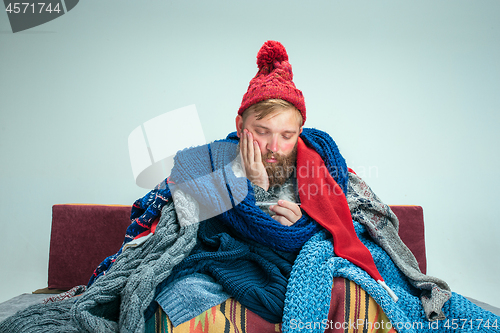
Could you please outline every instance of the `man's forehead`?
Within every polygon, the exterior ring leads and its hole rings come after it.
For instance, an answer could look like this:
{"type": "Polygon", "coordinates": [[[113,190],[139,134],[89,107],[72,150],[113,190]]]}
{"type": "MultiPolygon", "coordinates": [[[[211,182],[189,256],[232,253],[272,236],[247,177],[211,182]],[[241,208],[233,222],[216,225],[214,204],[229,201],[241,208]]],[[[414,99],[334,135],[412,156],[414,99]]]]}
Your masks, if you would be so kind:
{"type": "MultiPolygon", "coordinates": [[[[253,127],[258,128],[259,128],[270,131],[272,130],[272,128],[265,125],[267,124],[264,123],[257,123],[253,124],[253,127]]],[[[297,127],[296,129],[291,127],[283,129],[282,132],[293,134],[297,133],[299,129],[297,125],[297,127]]]]}
{"type": "Polygon", "coordinates": [[[269,113],[261,117],[260,114],[254,110],[247,110],[251,112],[245,116],[247,116],[245,120],[250,121],[254,127],[260,126],[258,127],[268,128],[274,123],[279,120],[281,124],[286,125],[287,129],[297,132],[300,128],[302,123],[302,119],[297,109],[289,107],[280,107],[273,110],[269,113]],[[287,122],[289,124],[283,124],[283,122],[287,122]]]}

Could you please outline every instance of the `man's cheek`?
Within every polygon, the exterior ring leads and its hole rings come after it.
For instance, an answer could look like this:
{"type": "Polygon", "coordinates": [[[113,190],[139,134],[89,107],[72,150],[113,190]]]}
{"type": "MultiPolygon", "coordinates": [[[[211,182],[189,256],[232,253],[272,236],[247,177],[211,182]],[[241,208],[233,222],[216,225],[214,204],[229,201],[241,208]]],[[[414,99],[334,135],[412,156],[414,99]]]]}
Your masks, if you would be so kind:
{"type": "Polygon", "coordinates": [[[266,146],[264,142],[262,142],[255,138],[255,135],[254,137],[254,141],[257,141],[259,147],[262,154],[266,153],[265,152],[265,146],[266,146]]]}
{"type": "Polygon", "coordinates": [[[293,150],[295,145],[295,143],[288,143],[290,144],[286,143],[288,144],[283,144],[282,146],[282,150],[284,153],[286,155],[290,154],[293,150]]]}

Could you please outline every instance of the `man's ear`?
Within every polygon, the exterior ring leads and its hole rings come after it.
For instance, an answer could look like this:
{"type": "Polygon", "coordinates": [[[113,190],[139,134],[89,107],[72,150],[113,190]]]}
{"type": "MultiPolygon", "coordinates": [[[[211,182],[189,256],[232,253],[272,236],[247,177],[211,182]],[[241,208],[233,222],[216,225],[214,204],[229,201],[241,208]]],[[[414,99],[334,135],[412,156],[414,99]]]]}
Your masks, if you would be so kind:
{"type": "Polygon", "coordinates": [[[242,132],[243,128],[243,119],[241,115],[237,115],[235,120],[236,126],[236,130],[238,138],[240,138],[240,133],[242,132]]]}
{"type": "Polygon", "coordinates": [[[299,136],[302,132],[303,128],[303,126],[301,126],[299,132],[299,136]]]}

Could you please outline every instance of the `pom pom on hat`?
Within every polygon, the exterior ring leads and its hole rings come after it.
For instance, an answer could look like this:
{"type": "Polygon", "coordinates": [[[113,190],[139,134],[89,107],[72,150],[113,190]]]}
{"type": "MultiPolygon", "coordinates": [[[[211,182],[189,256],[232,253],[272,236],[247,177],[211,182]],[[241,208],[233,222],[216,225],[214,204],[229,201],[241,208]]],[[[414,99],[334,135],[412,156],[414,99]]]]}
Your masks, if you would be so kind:
{"type": "Polygon", "coordinates": [[[288,56],[286,50],[282,44],[276,41],[267,41],[260,49],[257,55],[257,64],[260,70],[267,65],[272,65],[276,61],[281,62],[288,61],[288,56]]]}
{"type": "Polygon", "coordinates": [[[281,99],[287,101],[295,106],[301,114],[304,123],[306,119],[306,111],[304,98],[302,92],[296,88],[293,82],[293,77],[292,68],[288,60],[288,55],[285,48],[280,42],[274,41],[266,41],[257,54],[257,64],[259,69],[255,77],[251,80],[247,91],[243,97],[241,106],[237,113],[240,115],[249,107],[259,102],[269,99],[281,99]]]}

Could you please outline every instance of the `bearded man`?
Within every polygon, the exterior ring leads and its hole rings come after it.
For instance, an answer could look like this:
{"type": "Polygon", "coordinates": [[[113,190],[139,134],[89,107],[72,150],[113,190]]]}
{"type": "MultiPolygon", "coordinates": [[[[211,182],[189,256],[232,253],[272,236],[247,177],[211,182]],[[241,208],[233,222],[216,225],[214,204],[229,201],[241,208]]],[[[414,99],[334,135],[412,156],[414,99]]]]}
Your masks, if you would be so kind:
{"type": "Polygon", "coordinates": [[[269,99],[253,105],[236,117],[236,125],[238,136],[240,140],[239,147],[246,177],[253,183],[257,203],[277,203],[267,207],[261,204],[262,209],[274,213],[272,217],[283,225],[291,225],[303,216],[300,208],[295,201],[298,199],[296,186],[296,170],[297,140],[302,131],[303,118],[297,108],[290,103],[280,99],[269,99]]]}

